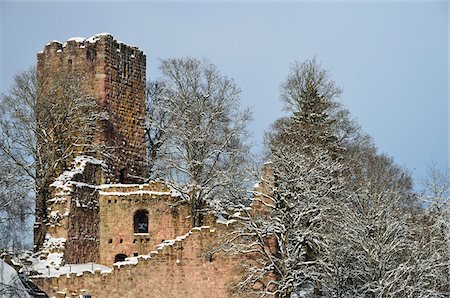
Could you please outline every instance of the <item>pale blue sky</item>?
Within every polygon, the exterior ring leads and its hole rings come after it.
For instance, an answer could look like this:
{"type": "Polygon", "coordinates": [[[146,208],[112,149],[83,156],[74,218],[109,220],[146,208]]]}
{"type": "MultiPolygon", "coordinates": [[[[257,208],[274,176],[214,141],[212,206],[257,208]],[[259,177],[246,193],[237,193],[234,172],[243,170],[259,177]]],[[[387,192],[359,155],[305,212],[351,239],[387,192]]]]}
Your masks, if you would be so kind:
{"type": "Polygon", "coordinates": [[[241,97],[243,105],[252,109],[255,118],[250,127],[257,147],[261,148],[263,133],[273,121],[282,115],[279,97],[279,86],[288,73],[290,63],[316,57],[330,72],[333,78],[344,90],[341,100],[358,120],[365,131],[372,135],[381,152],[385,152],[392,156],[398,164],[408,167],[419,182],[425,177],[428,164],[433,160],[443,167],[448,163],[449,146],[448,117],[449,113],[448,98],[449,10],[447,1],[423,2],[307,2],[223,2],[183,3],[106,1],[96,2],[17,2],[0,0],[0,91],[6,91],[14,74],[36,63],[36,54],[50,41],[56,39],[62,41],[74,36],[88,37],[101,32],[111,32],[117,39],[127,43],[137,45],[147,53],[147,75],[151,80],[158,77],[158,58],[191,56],[210,59],[225,74],[234,78],[243,91],[241,97]]]}

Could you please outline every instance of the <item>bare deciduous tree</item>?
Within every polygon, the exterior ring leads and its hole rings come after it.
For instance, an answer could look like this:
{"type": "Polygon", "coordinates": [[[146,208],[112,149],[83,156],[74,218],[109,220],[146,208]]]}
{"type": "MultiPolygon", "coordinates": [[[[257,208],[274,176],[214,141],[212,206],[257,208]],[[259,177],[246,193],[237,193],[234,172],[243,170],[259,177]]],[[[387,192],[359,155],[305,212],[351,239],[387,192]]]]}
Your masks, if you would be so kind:
{"type": "MultiPolygon", "coordinates": [[[[40,246],[45,238],[47,212],[48,188],[54,177],[62,172],[78,153],[94,154],[100,150],[94,139],[98,136],[99,122],[105,115],[99,111],[97,100],[89,95],[82,86],[83,78],[72,72],[58,72],[37,80],[35,70],[31,69],[17,75],[9,93],[1,96],[0,109],[3,116],[0,120],[0,150],[3,163],[11,166],[15,172],[15,179],[21,179],[27,187],[22,188],[26,195],[36,194],[36,207],[35,245],[40,246]]],[[[25,194],[19,193],[10,197],[15,200],[25,194]]]]}
{"type": "Polygon", "coordinates": [[[165,133],[171,124],[172,120],[172,113],[167,109],[168,105],[168,97],[166,85],[163,81],[151,81],[147,83],[146,90],[146,103],[147,107],[146,120],[146,128],[147,150],[148,157],[147,160],[150,179],[156,178],[158,174],[156,168],[155,168],[158,161],[165,152],[163,145],[169,136],[165,133]]]}
{"type": "Polygon", "coordinates": [[[193,226],[198,226],[202,224],[204,214],[213,210],[216,212],[229,202],[240,198],[243,194],[246,184],[248,175],[245,168],[245,162],[249,155],[246,126],[251,116],[248,110],[240,111],[239,95],[240,90],[232,80],[221,75],[215,66],[211,63],[191,58],[162,60],[160,67],[164,80],[160,85],[163,89],[156,93],[164,98],[158,102],[162,105],[153,108],[158,111],[159,116],[151,121],[153,136],[164,135],[165,141],[155,171],[181,193],[185,201],[190,202],[193,226]]]}

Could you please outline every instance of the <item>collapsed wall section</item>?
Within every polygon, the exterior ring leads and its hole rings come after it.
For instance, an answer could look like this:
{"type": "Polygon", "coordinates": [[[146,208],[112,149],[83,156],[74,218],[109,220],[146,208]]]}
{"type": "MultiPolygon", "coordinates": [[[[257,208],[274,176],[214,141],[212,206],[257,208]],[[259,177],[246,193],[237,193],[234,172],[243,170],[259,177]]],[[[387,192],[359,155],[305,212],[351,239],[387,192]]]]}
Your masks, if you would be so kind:
{"type": "Polygon", "coordinates": [[[95,185],[103,180],[104,168],[104,163],[90,156],[78,156],[73,163],[71,169],[63,172],[50,186],[51,194],[48,204],[49,218],[47,224],[46,237],[42,251],[46,253],[58,253],[61,257],[61,263],[81,263],[98,261],[99,251],[99,216],[98,191],[95,185]]]}

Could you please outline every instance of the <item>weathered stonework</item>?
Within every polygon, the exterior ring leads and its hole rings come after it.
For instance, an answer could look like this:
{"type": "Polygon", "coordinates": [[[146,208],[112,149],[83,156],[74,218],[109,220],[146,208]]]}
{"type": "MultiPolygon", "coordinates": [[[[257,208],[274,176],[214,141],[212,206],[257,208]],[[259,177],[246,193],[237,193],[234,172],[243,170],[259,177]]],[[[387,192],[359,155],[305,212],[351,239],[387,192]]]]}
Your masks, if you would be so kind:
{"type": "Polygon", "coordinates": [[[65,239],[63,245],[51,248],[51,252],[58,252],[63,253],[63,264],[76,264],[94,262],[112,266],[117,255],[122,254],[128,257],[147,253],[165,240],[171,239],[190,230],[189,208],[185,205],[178,203],[176,194],[161,181],[154,181],[144,184],[98,184],[102,179],[104,165],[98,160],[83,156],[76,158],[73,171],[66,171],[52,184],[53,194],[51,209],[52,220],[48,228],[47,235],[52,238],[65,239]],[[135,233],[134,228],[134,216],[138,210],[144,210],[148,215],[148,229],[146,233],[135,233]]]}
{"type": "Polygon", "coordinates": [[[239,278],[239,273],[236,269],[242,260],[223,255],[214,255],[212,259],[208,257],[209,245],[215,241],[217,231],[213,232],[209,227],[193,229],[185,238],[160,247],[148,255],[133,258],[133,262],[121,265],[115,265],[111,272],[86,272],[78,275],[74,273],[66,276],[48,278],[42,277],[33,277],[33,282],[46,292],[49,296],[62,297],[78,297],[82,294],[88,294],[94,297],[214,297],[232,297],[233,286],[239,278]]]}
{"type": "MultiPolygon", "coordinates": [[[[146,178],[146,152],[144,120],[145,116],[146,56],[139,48],[118,42],[110,34],[101,34],[87,39],[73,38],[64,43],[53,41],[46,45],[45,49],[37,55],[37,79],[39,88],[43,90],[49,87],[56,75],[71,72],[79,74],[82,79],[81,85],[85,93],[95,98],[98,104],[98,111],[105,113],[106,117],[98,123],[98,134],[95,138],[94,143],[103,149],[105,154],[98,152],[96,158],[104,161],[107,171],[103,172],[102,181],[89,179],[90,184],[111,183],[140,183],[146,178]]],[[[43,236],[47,234],[56,235],[52,229],[53,225],[51,217],[61,209],[70,210],[70,202],[66,200],[66,207],[51,201],[56,197],[46,185],[37,185],[39,194],[44,193],[36,202],[35,244],[37,249],[41,249],[43,236]],[[49,193],[53,198],[47,198],[49,193]]],[[[51,178],[57,178],[74,160],[65,160],[54,171],[51,178]]],[[[84,155],[83,148],[77,147],[79,151],[74,155],[84,155]]],[[[68,228],[67,218],[60,224],[68,228]]]]}
{"type": "Polygon", "coordinates": [[[98,211],[98,192],[95,185],[103,181],[103,164],[93,158],[80,156],[76,158],[72,165],[72,169],[61,174],[55,182],[50,185],[50,193],[51,198],[48,203],[49,207],[49,218],[47,224],[46,236],[56,239],[61,239],[62,245],[55,247],[46,241],[43,248],[51,252],[57,252],[64,253],[64,263],[79,263],[98,260],[98,224],[99,220],[98,211]]]}
{"type": "Polygon", "coordinates": [[[59,72],[72,71],[82,75],[84,88],[87,93],[92,95],[98,100],[99,110],[108,113],[108,119],[99,124],[101,128],[101,132],[96,141],[111,149],[110,158],[105,159],[109,170],[105,178],[107,183],[123,183],[142,182],[146,175],[145,159],[146,153],[144,120],[145,114],[146,56],[139,48],[118,42],[110,34],[102,34],[86,39],[73,38],[64,43],[54,41],[46,45],[45,49],[37,55],[37,71],[38,81],[50,83],[51,75],[59,72]]]}
{"type": "Polygon", "coordinates": [[[116,254],[123,254],[127,256],[146,254],[155,249],[156,245],[160,244],[165,240],[172,239],[179,235],[183,234],[190,230],[191,226],[188,209],[186,205],[175,204],[177,200],[173,193],[164,183],[158,181],[146,184],[138,185],[104,185],[100,191],[99,201],[100,205],[100,263],[108,265],[113,265],[116,254]],[[144,210],[148,212],[148,233],[135,233],[134,228],[134,215],[139,210],[144,210]]]}

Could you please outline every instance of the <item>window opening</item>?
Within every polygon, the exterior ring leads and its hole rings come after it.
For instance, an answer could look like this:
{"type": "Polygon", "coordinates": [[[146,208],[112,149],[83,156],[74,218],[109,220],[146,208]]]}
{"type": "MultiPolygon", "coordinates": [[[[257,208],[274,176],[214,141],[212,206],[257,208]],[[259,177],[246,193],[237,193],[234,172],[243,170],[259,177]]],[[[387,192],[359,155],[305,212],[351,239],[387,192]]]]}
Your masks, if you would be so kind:
{"type": "Polygon", "coordinates": [[[134,219],[134,233],[148,233],[148,211],[146,210],[139,210],[135,212],[134,219]]]}
{"type": "Polygon", "coordinates": [[[123,254],[117,254],[115,257],[115,262],[114,260],[115,264],[117,262],[121,262],[125,261],[125,260],[127,257],[127,255],[123,254]]]}

